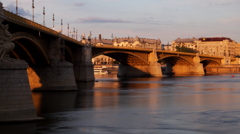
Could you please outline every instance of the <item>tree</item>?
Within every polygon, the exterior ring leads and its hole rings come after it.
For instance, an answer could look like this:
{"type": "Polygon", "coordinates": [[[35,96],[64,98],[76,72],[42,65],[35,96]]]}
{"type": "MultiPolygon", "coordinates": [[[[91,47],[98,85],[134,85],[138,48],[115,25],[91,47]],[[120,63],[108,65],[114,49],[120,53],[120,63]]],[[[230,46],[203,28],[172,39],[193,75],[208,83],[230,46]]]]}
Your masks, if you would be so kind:
{"type": "Polygon", "coordinates": [[[176,46],[177,53],[178,52],[184,52],[193,53],[197,53],[198,51],[194,49],[183,46],[176,46]]]}

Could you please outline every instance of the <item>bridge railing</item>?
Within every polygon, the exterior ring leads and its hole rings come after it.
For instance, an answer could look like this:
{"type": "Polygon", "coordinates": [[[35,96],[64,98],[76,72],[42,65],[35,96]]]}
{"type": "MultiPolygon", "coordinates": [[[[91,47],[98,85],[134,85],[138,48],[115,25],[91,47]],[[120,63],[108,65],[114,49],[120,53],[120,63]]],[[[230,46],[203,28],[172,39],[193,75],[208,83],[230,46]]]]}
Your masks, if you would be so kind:
{"type": "Polygon", "coordinates": [[[44,31],[52,35],[58,35],[58,32],[47,27],[41,25],[35,22],[29,20],[18,15],[17,15],[5,10],[3,10],[4,15],[6,18],[6,20],[11,22],[16,23],[20,25],[24,25],[24,26],[40,30],[44,31]]]}
{"type": "Polygon", "coordinates": [[[66,40],[71,41],[69,42],[73,42],[79,45],[83,45],[80,42],[75,39],[72,38],[61,33],[61,31],[56,31],[47,27],[32,21],[20,16],[10,12],[6,10],[3,10],[4,15],[6,20],[13,23],[17,24],[33,29],[49,34],[54,36],[58,37],[60,36],[66,40]]]}

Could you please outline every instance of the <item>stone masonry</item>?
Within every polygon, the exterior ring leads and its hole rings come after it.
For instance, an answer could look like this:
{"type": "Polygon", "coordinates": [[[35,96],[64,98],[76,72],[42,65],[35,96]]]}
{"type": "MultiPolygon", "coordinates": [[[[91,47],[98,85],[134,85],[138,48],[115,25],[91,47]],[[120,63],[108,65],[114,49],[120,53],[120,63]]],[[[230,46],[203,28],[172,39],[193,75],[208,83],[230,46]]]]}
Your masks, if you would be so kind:
{"type": "Polygon", "coordinates": [[[4,59],[0,61],[0,122],[17,121],[22,121],[37,120],[42,118],[37,117],[36,114],[36,110],[34,106],[28,80],[27,72],[26,70],[28,66],[26,62],[18,60],[8,59],[10,58],[4,58],[4,59]]]}

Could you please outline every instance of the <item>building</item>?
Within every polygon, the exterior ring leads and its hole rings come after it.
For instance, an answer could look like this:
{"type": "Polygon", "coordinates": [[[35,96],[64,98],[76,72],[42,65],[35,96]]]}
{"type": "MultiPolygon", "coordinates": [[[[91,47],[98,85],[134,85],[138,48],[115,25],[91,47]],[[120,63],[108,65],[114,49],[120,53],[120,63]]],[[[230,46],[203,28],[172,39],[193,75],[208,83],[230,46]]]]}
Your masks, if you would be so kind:
{"type": "Polygon", "coordinates": [[[169,41],[168,44],[162,44],[162,48],[160,49],[168,51],[173,51],[172,45],[170,43],[169,45],[169,41]]]}
{"type": "Polygon", "coordinates": [[[155,40],[157,39],[140,38],[137,36],[134,38],[130,37],[124,38],[119,38],[115,37],[113,41],[113,45],[116,46],[126,47],[141,48],[148,49],[152,49],[157,48],[155,49],[161,50],[162,46],[161,45],[161,40],[159,39],[155,40]]]}
{"type": "Polygon", "coordinates": [[[97,45],[110,45],[123,47],[127,47],[140,48],[151,49],[155,48],[161,50],[161,40],[159,39],[155,40],[157,39],[140,38],[137,35],[135,38],[131,37],[123,38],[119,38],[115,37],[114,39],[103,39],[101,38],[101,34],[100,34],[98,39],[96,38],[94,38],[91,40],[92,44],[97,45]]]}
{"type": "Polygon", "coordinates": [[[198,51],[199,54],[205,55],[218,56],[222,56],[231,57],[233,58],[240,54],[240,43],[238,43],[229,38],[225,37],[208,37],[204,38],[187,38],[183,39],[179,38],[173,41],[172,42],[172,49],[176,51],[176,46],[184,46],[188,48],[191,48],[198,51]]]}
{"type": "Polygon", "coordinates": [[[107,56],[103,55],[100,55],[92,59],[93,66],[94,65],[110,65],[114,64],[115,60],[107,56]]]}
{"type": "Polygon", "coordinates": [[[100,33],[98,38],[98,40],[96,36],[95,38],[91,39],[92,44],[95,45],[113,45],[113,39],[103,39],[102,37],[100,33]]]}

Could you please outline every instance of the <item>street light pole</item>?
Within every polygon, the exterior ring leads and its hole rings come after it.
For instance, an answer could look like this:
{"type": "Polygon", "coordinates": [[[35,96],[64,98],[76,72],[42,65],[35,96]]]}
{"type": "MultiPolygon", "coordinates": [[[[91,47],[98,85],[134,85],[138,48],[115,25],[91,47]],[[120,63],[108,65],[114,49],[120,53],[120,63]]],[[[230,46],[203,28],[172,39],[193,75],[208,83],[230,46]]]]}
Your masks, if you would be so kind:
{"type": "Polygon", "coordinates": [[[18,0],[16,0],[16,13],[18,16],[18,0]]]}
{"type": "Polygon", "coordinates": [[[54,13],[53,16],[53,20],[52,18],[53,22],[53,30],[54,28],[54,20],[55,22],[54,13]]]}
{"type": "Polygon", "coordinates": [[[69,22],[68,24],[68,28],[67,26],[68,32],[68,37],[69,35],[69,22]]]}
{"type": "Polygon", "coordinates": [[[34,0],[32,0],[32,21],[34,21],[34,7],[35,9],[34,4],[34,0]]]}
{"type": "Polygon", "coordinates": [[[76,41],[78,38],[78,30],[76,28],[76,41]]]}
{"type": "Polygon", "coordinates": [[[73,31],[72,38],[76,38],[74,37],[75,35],[75,28],[74,26],[73,31]]]}
{"type": "Polygon", "coordinates": [[[63,20],[61,18],[61,33],[63,33],[63,20]]]}
{"type": "Polygon", "coordinates": [[[45,7],[43,7],[43,24],[45,27],[45,7]]]}

